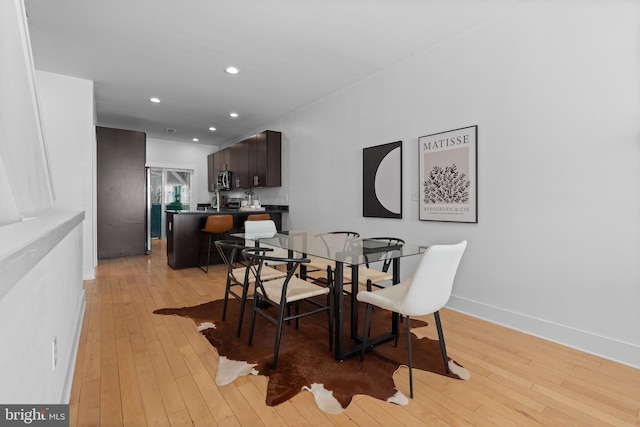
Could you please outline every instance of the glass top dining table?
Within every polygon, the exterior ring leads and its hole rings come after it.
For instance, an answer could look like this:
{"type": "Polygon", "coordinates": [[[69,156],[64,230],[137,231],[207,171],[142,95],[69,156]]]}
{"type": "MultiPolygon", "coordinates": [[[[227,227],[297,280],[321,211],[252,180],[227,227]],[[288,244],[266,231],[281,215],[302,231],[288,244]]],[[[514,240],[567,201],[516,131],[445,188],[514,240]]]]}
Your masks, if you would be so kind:
{"type": "MultiPolygon", "coordinates": [[[[390,247],[387,242],[370,238],[354,237],[341,233],[327,233],[304,230],[292,230],[271,234],[250,235],[243,233],[231,234],[235,237],[254,240],[257,245],[264,244],[289,250],[291,257],[294,252],[305,257],[318,257],[334,263],[334,295],[335,359],[342,360],[360,353],[361,338],[358,334],[358,304],[356,299],[358,278],[358,267],[364,265],[390,259],[394,285],[400,281],[400,259],[409,256],[418,255],[427,250],[425,246],[407,243],[390,247]],[[351,288],[349,309],[350,315],[350,332],[346,335],[344,330],[346,310],[344,296],[344,268],[351,268],[351,288]],[[345,336],[353,343],[349,347],[345,342],[345,336]]],[[[392,322],[392,333],[368,340],[368,344],[376,345],[394,338],[398,328],[398,316],[394,314],[392,322]]],[[[303,263],[301,269],[301,277],[305,279],[306,269],[303,263]]]]}

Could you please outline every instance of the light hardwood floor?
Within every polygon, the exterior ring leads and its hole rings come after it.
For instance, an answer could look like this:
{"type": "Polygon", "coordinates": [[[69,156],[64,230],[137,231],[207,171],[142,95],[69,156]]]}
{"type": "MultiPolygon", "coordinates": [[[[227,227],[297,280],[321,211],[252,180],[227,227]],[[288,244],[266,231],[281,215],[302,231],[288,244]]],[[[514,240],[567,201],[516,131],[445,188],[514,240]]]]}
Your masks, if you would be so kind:
{"type": "MultiPolygon", "coordinates": [[[[339,415],[329,415],[319,411],[310,392],[302,392],[289,401],[276,407],[267,407],[264,402],[267,379],[256,376],[241,377],[229,385],[218,387],[214,381],[218,357],[214,348],[196,331],[194,323],[186,318],[153,315],[152,311],[158,308],[194,305],[222,297],[224,293],[223,270],[217,266],[205,273],[198,269],[174,270],[167,266],[165,241],[153,240],[153,255],[100,261],[96,280],[85,282],[87,307],[83,323],[71,397],[70,414],[71,426],[261,426],[292,426],[315,425],[364,426],[468,425],[491,426],[640,425],[640,371],[448,310],[441,313],[449,355],[471,372],[471,380],[460,381],[421,371],[414,371],[415,398],[406,406],[399,406],[358,395],[345,412],[339,415]]],[[[402,368],[393,376],[399,389],[408,396],[408,372],[402,368]]],[[[429,329],[426,335],[436,337],[429,329]]]]}

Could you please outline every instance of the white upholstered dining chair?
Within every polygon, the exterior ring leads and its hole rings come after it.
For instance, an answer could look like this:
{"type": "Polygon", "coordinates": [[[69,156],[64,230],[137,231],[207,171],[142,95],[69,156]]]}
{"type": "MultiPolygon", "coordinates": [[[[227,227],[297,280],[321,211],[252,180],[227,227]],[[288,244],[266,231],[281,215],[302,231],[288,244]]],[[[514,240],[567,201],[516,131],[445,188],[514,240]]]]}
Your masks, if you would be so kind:
{"type": "MultiPolygon", "coordinates": [[[[274,237],[277,233],[277,229],[274,220],[254,220],[250,221],[245,221],[244,225],[245,229],[245,247],[252,247],[256,246],[255,239],[274,237]]],[[[275,257],[286,258],[289,252],[285,249],[263,243],[259,246],[271,248],[270,256],[275,257]]],[[[277,261],[270,261],[267,265],[275,266],[278,265],[282,265],[282,263],[277,261]]]]}
{"type": "Polygon", "coordinates": [[[439,310],[446,304],[450,297],[455,276],[460,262],[467,245],[466,241],[451,245],[437,245],[429,246],[423,255],[420,262],[411,278],[396,285],[373,291],[362,291],[357,294],[357,300],[367,304],[360,360],[364,359],[370,327],[372,308],[376,306],[402,315],[406,318],[409,361],[410,396],[413,397],[412,358],[410,317],[434,314],[441,350],[446,372],[450,372],[443,333],[439,315],[439,310]]]}

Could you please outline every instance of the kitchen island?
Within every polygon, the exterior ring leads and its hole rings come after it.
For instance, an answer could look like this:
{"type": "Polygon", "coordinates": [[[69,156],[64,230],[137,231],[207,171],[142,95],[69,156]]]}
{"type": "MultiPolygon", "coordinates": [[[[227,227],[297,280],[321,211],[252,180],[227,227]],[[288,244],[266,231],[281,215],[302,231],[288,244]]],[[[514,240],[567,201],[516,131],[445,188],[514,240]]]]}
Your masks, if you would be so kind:
{"type": "MultiPolygon", "coordinates": [[[[233,216],[233,228],[229,233],[244,233],[244,223],[251,214],[268,213],[280,232],[282,225],[282,214],[288,212],[288,206],[266,206],[260,211],[249,211],[237,209],[222,209],[218,212],[213,210],[199,211],[167,210],[166,232],[167,240],[167,257],[168,265],[174,269],[180,269],[197,267],[199,261],[206,264],[208,242],[205,236],[201,231],[204,227],[207,217],[211,215],[223,215],[227,214],[233,216]]],[[[217,264],[222,262],[214,245],[212,243],[210,264],[217,264]]]]}

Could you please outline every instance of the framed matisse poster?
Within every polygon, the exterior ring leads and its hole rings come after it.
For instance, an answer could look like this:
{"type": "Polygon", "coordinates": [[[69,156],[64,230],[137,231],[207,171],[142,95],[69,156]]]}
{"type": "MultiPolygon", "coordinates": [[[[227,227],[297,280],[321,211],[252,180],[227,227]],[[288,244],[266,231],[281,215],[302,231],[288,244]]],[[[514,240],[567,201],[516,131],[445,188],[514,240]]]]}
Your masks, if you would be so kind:
{"type": "Polygon", "coordinates": [[[419,220],[430,221],[478,223],[477,206],[477,125],[424,136],[419,138],[419,161],[420,187],[419,220]]]}

